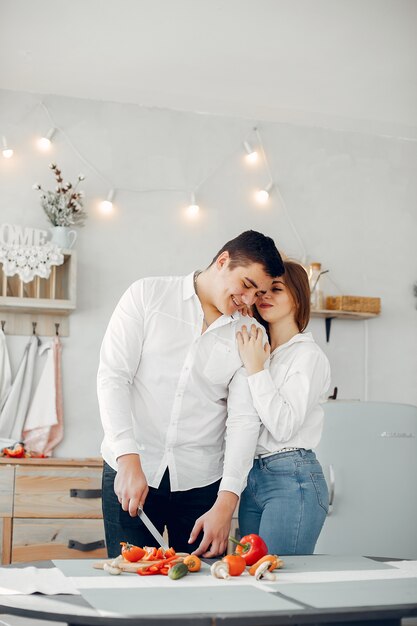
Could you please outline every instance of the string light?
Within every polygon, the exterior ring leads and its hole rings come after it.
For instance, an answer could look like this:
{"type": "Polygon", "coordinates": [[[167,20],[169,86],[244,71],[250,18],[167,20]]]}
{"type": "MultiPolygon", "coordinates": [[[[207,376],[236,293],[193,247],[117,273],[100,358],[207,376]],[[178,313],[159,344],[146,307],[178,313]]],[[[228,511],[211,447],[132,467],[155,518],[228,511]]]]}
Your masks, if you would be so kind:
{"type": "Polygon", "coordinates": [[[255,193],[255,197],[258,203],[261,204],[265,204],[268,202],[273,185],[272,181],[263,189],[257,190],[255,193]]]}
{"type": "MultiPolygon", "coordinates": [[[[255,193],[257,202],[264,205],[268,202],[272,188],[276,191],[278,201],[285,213],[288,221],[297,239],[301,249],[303,263],[307,258],[306,250],[299,234],[292,221],[278,185],[274,181],[259,130],[255,127],[249,132],[256,135],[256,144],[259,150],[253,150],[247,139],[242,142],[246,152],[246,159],[253,164],[258,158],[262,158],[270,183],[263,189],[258,189],[255,193]]],[[[99,209],[103,215],[110,215],[113,211],[113,201],[115,193],[114,185],[79,151],[65,131],[57,125],[44,102],[40,101],[36,106],[43,108],[49,120],[51,127],[46,136],[40,139],[42,149],[50,146],[52,138],[56,131],[60,133],[78,158],[96,174],[110,189],[107,199],[100,202],[99,209]]],[[[230,154],[226,155],[194,188],[190,205],[185,209],[188,219],[196,219],[200,213],[200,208],[195,199],[195,193],[235,154],[237,150],[233,150],[230,154]]],[[[131,189],[123,187],[124,191],[135,193],[171,192],[184,194],[186,190],[174,187],[156,188],[137,188],[131,189]]],[[[4,158],[10,159],[14,154],[13,149],[9,148],[4,135],[2,139],[3,147],[2,153],[4,158]]]]}
{"type": "Polygon", "coordinates": [[[111,189],[108,194],[106,200],[101,201],[99,206],[101,214],[107,215],[111,214],[113,210],[113,201],[115,194],[115,189],[111,189]]]}
{"type": "Polygon", "coordinates": [[[4,158],[8,159],[12,157],[14,153],[13,149],[9,148],[7,142],[6,137],[4,136],[2,137],[2,141],[3,147],[2,154],[4,158]]]}
{"type": "Polygon", "coordinates": [[[196,202],[195,194],[193,192],[191,195],[191,201],[190,205],[186,208],[186,212],[187,216],[191,219],[195,219],[197,218],[200,211],[200,207],[199,206],[196,202]]]}
{"type": "Polygon", "coordinates": [[[251,164],[255,164],[258,160],[259,156],[257,151],[252,148],[248,141],[244,141],[243,143],[246,153],[247,153],[245,157],[246,161],[251,164]]]}
{"type": "Polygon", "coordinates": [[[52,127],[45,136],[42,137],[38,139],[37,144],[39,149],[43,151],[47,151],[51,148],[52,139],[55,134],[57,129],[54,127],[52,127]]]}

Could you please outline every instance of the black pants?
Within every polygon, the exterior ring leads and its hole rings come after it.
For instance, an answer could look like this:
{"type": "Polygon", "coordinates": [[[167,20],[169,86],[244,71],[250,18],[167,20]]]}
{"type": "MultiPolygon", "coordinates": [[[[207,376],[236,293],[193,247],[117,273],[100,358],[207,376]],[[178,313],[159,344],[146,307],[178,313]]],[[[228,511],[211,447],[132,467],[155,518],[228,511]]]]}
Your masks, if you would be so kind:
{"type": "MultiPolygon", "coordinates": [[[[171,492],[169,478],[169,473],[167,469],[158,488],[149,487],[149,492],[143,509],[162,535],[166,525],[169,538],[169,545],[179,552],[190,552],[197,548],[201,541],[203,535],[202,532],[194,544],[188,544],[189,537],[196,520],[204,513],[210,509],[216,501],[220,480],[208,486],[182,491],[171,492]]],[[[127,542],[141,546],[155,546],[155,540],[138,517],[132,517],[123,510],[114,491],[114,480],[117,474],[108,464],[104,463],[102,481],[102,502],[106,541],[109,558],[113,558],[120,554],[120,542],[127,542]]]]}

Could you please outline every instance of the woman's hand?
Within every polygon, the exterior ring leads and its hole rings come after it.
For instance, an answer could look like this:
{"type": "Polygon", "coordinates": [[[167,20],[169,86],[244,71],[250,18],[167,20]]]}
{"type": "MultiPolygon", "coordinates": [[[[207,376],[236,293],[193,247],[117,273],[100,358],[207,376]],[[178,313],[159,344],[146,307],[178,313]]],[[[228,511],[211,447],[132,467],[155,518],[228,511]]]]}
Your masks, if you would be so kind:
{"type": "Polygon", "coordinates": [[[268,342],[263,347],[263,331],[252,323],[250,333],[248,333],[247,327],[243,324],[241,331],[238,331],[236,336],[238,345],[239,353],[243,363],[249,375],[254,374],[263,370],[265,361],[270,357],[270,346],[268,342]]]}

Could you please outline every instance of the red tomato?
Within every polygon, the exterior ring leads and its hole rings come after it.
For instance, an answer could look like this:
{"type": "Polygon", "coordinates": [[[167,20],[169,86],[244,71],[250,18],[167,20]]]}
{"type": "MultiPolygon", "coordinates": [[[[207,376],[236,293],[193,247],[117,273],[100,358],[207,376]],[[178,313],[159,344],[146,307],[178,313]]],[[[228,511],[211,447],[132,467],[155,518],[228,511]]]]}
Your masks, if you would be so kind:
{"type": "Polygon", "coordinates": [[[136,562],[142,559],[145,554],[145,550],[142,548],[126,542],[121,542],[122,547],[121,552],[122,556],[127,560],[131,562],[136,562]]]}
{"type": "Polygon", "coordinates": [[[242,574],[245,569],[246,565],[245,559],[241,556],[237,554],[231,554],[226,556],[221,560],[228,564],[229,570],[229,574],[232,576],[238,576],[242,574]]]}

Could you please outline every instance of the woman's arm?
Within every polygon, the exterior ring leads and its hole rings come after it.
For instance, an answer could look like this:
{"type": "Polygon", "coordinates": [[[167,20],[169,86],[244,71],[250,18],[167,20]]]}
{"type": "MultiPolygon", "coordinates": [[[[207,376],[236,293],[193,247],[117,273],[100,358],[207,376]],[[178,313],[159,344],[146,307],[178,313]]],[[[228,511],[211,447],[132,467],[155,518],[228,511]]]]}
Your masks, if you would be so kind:
{"type": "Polygon", "coordinates": [[[291,363],[286,373],[283,381],[274,380],[274,367],[269,370],[263,368],[265,357],[268,352],[262,345],[262,337],[252,330],[249,334],[244,329],[237,337],[240,355],[249,374],[248,381],[254,405],[264,426],[277,441],[285,442],[293,438],[302,425],[306,416],[313,407],[318,404],[324,391],[325,382],[328,378],[328,363],[325,355],[319,351],[306,348],[303,344],[299,345],[299,355],[291,363]]]}

